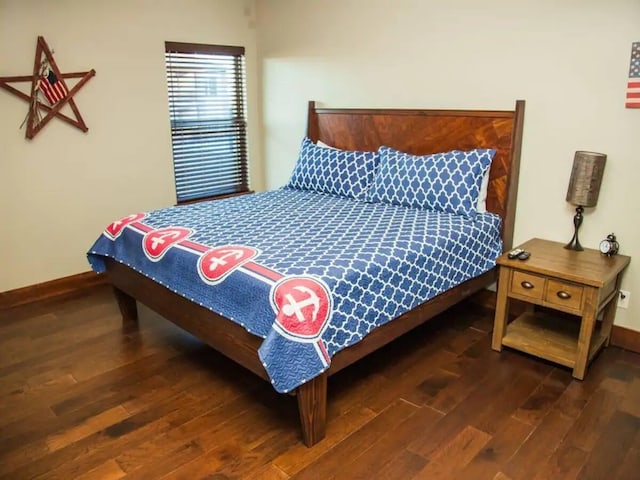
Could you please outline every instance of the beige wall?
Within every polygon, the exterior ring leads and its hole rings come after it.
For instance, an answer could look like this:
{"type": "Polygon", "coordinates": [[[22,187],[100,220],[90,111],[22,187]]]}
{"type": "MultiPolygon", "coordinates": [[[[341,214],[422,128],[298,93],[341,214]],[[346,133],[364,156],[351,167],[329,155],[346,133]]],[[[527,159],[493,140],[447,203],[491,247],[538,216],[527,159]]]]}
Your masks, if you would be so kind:
{"type": "MultiPolygon", "coordinates": [[[[164,57],[164,40],[219,44],[242,45],[246,47],[252,187],[260,189],[263,185],[261,163],[259,159],[259,122],[255,11],[252,0],[107,0],[0,0],[0,75],[24,75],[32,73],[37,35],[43,35],[55,53],[56,61],[63,72],[96,69],[97,75],[74,97],[90,131],[86,134],[54,119],[31,141],[24,139],[24,130],[17,130],[27,111],[27,103],[3,91],[0,97],[0,292],[89,270],[84,254],[107,223],[131,212],[168,206],[175,203],[164,57]]],[[[19,84],[28,91],[29,83],[19,84]]]]}
{"type": "Polygon", "coordinates": [[[535,236],[566,242],[571,238],[573,208],[564,201],[574,152],[581,149],[599,151],[609,155],[598,207],[586,211],[580,238],[586,246],[595,247],[610,231],[618,234],[622,252],[635,257],[622,285],[632,293],[629,310],[618,310],[617,323],[640,331],[640,225],[637,212],[640,205],[640,157],[640,110],[625,109],[623,105],[631,43],[640,40],[640,2],[636,0],[529,0],[516,2],[509,0],[452,0],[445,2],[414,0],[266,0],[259,3],[259,38],[263,83],[263,124],[267,187],[284,185],[293,166],[305,125],[307,100],[314,99],[327,106],[511,109],[518,98],[527,100],[515,241],[520,242],[535,236]]]}
{"type": "Polygon", "coordinates": [[[257,26],[253,0],[117,0],[106,2],[95,0],[0,0],[0,75],[23,75],[32,71],[36,35],[45,35],[63,72],[95,68],[98,74],[76,97],[90,131],[86,135],[54,119],[32,142],[17,128],[26,114],[26,103],[0,90],[0,292],[88,270],[84,253],[107,222],[133,211],[169,206],[175,202],[162,44],[166,40],[244,45],[247,49],[248,94],[252,187],[258,190],[284,185],[294,163],[305,124],[307,100],[314,99],[330,106],[464,108],[512,108],[517,97],[527,101],[516,241],[536,236],[563,241],[570,239],[573,210],[564,200],[574,150],[589,149],[609,154],[599,206],[586,212],[581,235],[584,244],[594,247],[609,232],[616,231],[624,253],[635,257],[622,285],[633,293],[630,310],[618,310],[617,323],[640,331],[640,227],[637,222],[640,137],[640,111],[622,108],[631,42],[640,40],[640,0],[528,0],[517,2],[508,0],[431,2],[419,0],[258,0],[257,26]]]}

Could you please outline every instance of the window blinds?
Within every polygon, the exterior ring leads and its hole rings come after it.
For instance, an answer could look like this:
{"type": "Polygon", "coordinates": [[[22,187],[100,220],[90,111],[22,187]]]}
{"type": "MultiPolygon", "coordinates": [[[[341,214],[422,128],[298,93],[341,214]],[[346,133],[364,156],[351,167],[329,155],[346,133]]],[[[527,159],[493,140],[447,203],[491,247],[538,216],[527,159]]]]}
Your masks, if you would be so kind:
{"type": "Polygon", "coordinates": [[[178,203],[220,195],[248,191],[244,47],[237,47],[165,42],[165,55],[176,189],[178,203]]]}

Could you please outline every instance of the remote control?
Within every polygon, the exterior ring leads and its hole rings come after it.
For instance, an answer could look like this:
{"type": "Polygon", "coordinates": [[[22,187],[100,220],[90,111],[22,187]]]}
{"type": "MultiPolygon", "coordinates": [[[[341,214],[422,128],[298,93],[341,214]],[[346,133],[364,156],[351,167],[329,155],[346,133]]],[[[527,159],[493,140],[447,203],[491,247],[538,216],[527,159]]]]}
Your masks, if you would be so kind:
{"type": "Polygon", "coordinates": [[[518,258],[518,256],[524,252],[524,250],[519,248],[516,248],[508,253],[508,258],[510,259],[514,259],[518,258]]]}
{"type": "Polygon", "coordinates": [[[522,251],[518,256],[517,258],[522,261],[524,261],[528,259],[531,255],[530,252],[526,251],[522,251]]]}

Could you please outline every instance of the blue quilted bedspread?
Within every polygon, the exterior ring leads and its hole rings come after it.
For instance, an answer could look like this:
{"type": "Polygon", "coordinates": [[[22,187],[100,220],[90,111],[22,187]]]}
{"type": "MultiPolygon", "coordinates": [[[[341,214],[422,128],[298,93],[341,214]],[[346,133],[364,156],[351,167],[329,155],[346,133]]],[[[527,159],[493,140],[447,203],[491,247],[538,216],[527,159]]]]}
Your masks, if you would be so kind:
{"type": "Polygon", "coordinates": [[[473,220],[460,216],[378,203],[374,204],[306,191],[283,189],[269,192],[130,215],[109,225],[87,254],[90,262],[96,272],[105,271],[104,257],[110,257],[157,281],[171,290],[241,325],[250,332],[264,338],[259,355],[275,389],[280,392],[288,392],[327,369],[334,354],[360,340],[376,327],[391,320],[444,291],[493,267],[501,249],[499,216],[488,213],[478,214],[473,220]]]}

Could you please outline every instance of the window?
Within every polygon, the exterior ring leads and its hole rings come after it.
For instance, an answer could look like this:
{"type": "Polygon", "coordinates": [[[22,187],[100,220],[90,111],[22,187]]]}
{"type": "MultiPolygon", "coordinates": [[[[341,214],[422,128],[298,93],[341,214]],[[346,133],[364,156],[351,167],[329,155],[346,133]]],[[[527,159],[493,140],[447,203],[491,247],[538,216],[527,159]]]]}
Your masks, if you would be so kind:
{"type": "Polygon", "coordinates": [[[165,42],[165,55],[176,190],[178,203],[222,195],[248,191],[247,143],[246,122],[244,48],[240,47],[165,42]]]}

